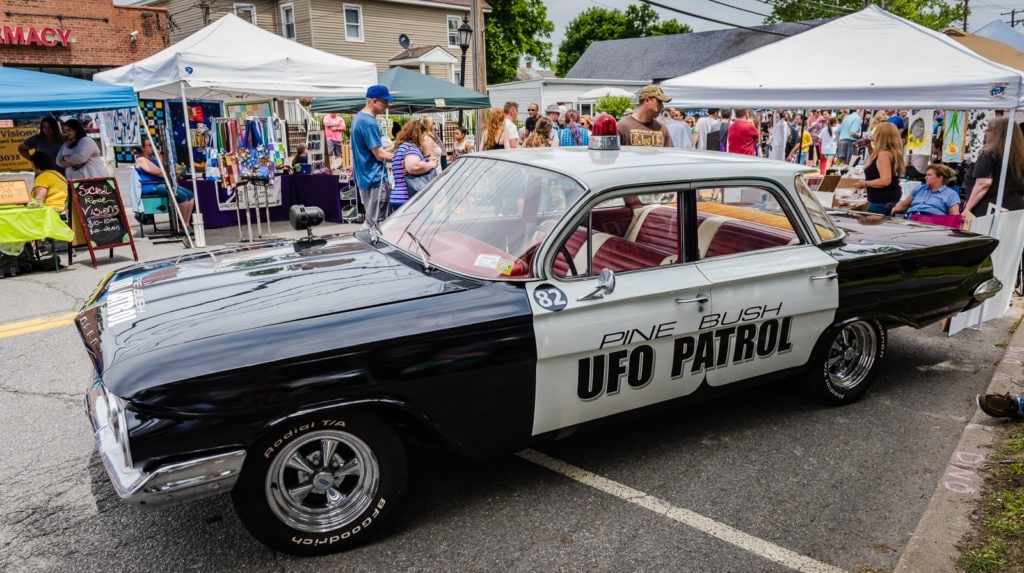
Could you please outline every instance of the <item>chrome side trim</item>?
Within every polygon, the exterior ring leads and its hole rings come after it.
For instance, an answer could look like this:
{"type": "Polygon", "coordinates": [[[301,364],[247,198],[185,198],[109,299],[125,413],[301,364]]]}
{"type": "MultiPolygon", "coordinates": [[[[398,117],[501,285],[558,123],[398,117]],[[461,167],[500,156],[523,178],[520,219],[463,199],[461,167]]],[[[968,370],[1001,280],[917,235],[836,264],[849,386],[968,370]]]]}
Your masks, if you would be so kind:
{"type": "Polygon", "coordinates": [[[107,413],[110,407],[105,389],[98,380],[90,388],[85,397],[86,408],[105,468],[119,496],[126,501],[140,505],[157,506],[186,502],[231,490],[236,482],[245,460],[245,450],[236,450],[161,466],[147,472],[128,464],[125,455],[128,448],[123,449],[117,438],[116,431],[108,422],[107,413]]]}

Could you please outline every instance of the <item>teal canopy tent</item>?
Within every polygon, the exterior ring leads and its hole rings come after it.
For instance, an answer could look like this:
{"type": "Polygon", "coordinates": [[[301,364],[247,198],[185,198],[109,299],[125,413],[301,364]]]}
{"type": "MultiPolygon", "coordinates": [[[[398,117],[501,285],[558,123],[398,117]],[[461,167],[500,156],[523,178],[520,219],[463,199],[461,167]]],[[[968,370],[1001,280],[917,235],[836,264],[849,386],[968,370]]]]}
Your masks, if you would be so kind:
{"type": "MultiPolygon", "coordinates": [[[[404,68],[393,68],[378,75],[378,83],[387,86],[394,99],[389,108],[392,113],[427,113],[471,109],[490,108],[490,100],[488,96],[433,77],[404,68]]],[[[365,106],[365,97],[320,97],[312,99],[311,112],[356,112],[365,106]]]]}
{"type": "Polygon", "coordinates": [[[118,86],[46,73],[3,67],[0,70],[0,83],[4,88],[0,93],[0,116],[7,116],[31,114],[46,114],[54,111],[95,110],[134,108],[138,105],[138,100],[132,88],[127,86],[118,86]]]}

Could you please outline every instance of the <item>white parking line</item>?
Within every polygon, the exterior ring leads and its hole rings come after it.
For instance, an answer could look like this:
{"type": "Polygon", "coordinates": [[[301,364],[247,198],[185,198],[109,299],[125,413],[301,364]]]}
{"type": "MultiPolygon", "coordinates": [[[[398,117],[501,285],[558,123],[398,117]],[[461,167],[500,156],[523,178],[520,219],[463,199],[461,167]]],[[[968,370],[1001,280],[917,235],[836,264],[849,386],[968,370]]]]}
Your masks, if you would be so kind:
{"type": "Polygon", "coordinates": [[[574,480],[671,519],[719,539],[739,548],[797,571],[809,573],[844,573],[842,569],[820,562],[764,540],[755,537],[686,509],[676,507],[663,500],[533,450],[528,449],[517,452],[517,456],[574,480]]]}

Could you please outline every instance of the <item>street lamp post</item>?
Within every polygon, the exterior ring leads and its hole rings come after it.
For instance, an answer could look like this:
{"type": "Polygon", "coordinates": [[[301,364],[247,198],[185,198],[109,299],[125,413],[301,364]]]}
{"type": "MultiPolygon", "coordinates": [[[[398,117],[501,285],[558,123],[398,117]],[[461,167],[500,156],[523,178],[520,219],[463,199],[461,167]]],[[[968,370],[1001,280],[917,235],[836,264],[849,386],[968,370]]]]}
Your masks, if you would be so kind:
{"type": "MultiPolygon", "coordinates": [[[[464,16],[463,23],[458,27],[459,45],[461,53],[460,86],[465,88],[466,59],[467,49],[469,48],[473,32],[468,22],[468,16],[464,16]]],[[[458,125],[463,128],[464,111],[460,108],[458,119],[458,125]]]]}

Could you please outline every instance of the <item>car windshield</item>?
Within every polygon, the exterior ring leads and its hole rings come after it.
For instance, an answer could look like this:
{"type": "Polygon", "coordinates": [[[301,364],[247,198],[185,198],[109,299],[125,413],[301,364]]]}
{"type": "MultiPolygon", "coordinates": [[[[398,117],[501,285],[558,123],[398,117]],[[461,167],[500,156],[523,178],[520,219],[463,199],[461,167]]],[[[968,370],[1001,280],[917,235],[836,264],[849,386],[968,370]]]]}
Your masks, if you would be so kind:
{"type": "Polygon", "coordinates": [[[430,265],[483,279],[523,279],[533,277],[533,258],[539,244],[554,225],[583,193],[583,186],[568,176],[536,167],[488,157],[464,156],[454,163],[424,191],[386,220],[380,229],[384,240],[427,260],[430,265]]]}

